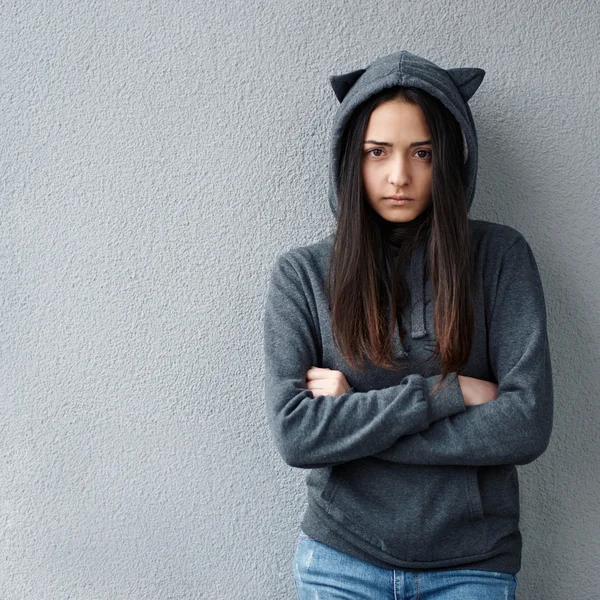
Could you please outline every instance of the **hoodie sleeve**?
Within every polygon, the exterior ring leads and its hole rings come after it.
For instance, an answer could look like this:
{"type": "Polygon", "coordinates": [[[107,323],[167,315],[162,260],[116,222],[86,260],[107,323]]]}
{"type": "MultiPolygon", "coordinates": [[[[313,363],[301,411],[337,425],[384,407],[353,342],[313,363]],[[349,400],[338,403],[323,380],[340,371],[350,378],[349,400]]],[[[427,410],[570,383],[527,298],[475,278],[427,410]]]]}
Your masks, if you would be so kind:
{"type": "Polygon", "coordinates": [[[524,237],[520,237],[506,251],[502,261],[488,335],[489,360],[498,384],[498,398],[476,406],[468,406],[465,412],[439,420],[425,431],[405,436],[375,456],[390,461],[409,464],[447,465],[492,465],[511,464],[522,465],[532,462],[543,453],[549,444],[553,423],[553,390],[551,360],[546,325],[546,311],[542,284],[532,250],[524,237]]]}
{"type": "Polygon", "coordinates": [[[313,398],[312,391],[306,387],[306,373],[312,365],[319,366],[319,347],[320,335],[307,298],[310,288],[305,289],[295,267],[283,254],[276,259],[269,281],[264,316],[265,401],[268,425],[277,448],[288,465],[301,468],[325,467],[375,454],[391,446],[398,438],[425,430],[433,422],[466,409],[456,374],[450,374],[451,383],[442,387],[433,397],[430,392],[442,375],[425,378],[417,374],[407,375],[398,386],[358,393],[352,389],[339,396],[321,395],[313,398]]]}

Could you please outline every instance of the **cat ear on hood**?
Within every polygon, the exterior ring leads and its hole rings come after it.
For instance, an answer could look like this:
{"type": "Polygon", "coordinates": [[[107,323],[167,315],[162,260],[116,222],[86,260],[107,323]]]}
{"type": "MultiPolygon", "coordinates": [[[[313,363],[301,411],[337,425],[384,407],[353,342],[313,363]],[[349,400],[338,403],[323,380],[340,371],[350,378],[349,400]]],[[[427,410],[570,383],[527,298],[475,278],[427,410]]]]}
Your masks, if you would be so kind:
{"type": "Polygon", "coordinates": [[[350,89],[358,79],[365,71],[367,69],[361,69],[341,75],[334,75],[329,77],[329,80],[336,96],[340,103],[341,103],[350,89]]]}
{"type": "Polygon", "coordinates": [[[466,103],[471,98],[480,85],[485,75],[485,70],[478,68],[455,68],[451,69],[446,69],[446,71],[453,81],[461,94],[466,103]]]}

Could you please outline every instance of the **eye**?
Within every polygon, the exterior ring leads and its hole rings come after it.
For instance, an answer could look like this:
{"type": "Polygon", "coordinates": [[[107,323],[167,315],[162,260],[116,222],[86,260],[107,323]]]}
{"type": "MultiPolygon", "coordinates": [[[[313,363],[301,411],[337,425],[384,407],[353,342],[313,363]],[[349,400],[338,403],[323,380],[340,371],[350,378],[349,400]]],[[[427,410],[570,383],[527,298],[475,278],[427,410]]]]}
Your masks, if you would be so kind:
{"type": "Polygon", "coordinates": [[[428,159],[426,158],[431,158],[432,154],[432,152],[428,150],[422,149],[421,149],[416,152],[416,154],[423,153],[425,153],[425,156],[419,156],[419,158],[428,159]]]}
{"type": "Polygon", "coordinates": [[[377,157],[382,156],[380,155],[373,155],[370,153],[375,152],[383,152],[383,149],[379,148],[373,148],[369,150],[365,152],[365,154],[377,157]]]}

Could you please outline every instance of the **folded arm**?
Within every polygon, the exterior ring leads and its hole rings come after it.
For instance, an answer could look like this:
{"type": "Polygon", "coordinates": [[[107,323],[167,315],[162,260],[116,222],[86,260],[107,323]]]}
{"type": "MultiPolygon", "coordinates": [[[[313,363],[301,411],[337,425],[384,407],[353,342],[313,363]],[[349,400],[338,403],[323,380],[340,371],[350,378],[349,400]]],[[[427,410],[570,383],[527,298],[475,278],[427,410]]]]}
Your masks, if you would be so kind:
{"type": "Polygon", "coordinates": [[[424,377],[417,374],[407,375],[398,386],[358,393],[353,389],[339,396],[321,395],[313,398],[312,391],[306,388],[306,373],[312,365],[318,365],[318,343],[320,334],[306,296],[311,293],[309,282],[283,254],[276,259],[269,281],[264,316],[265,401],[268,424],[278,451],[289,465],[302,468],[312,468],[328,466],[375,454],[389,447],[401,437],[426,430],[435,421],[466,410],[461,390],[455,373],[450,374],[449,379],[434,396],[430,392],[442,376],[424,377]]]}
{"type": "Polygon", "coordinates": [[[375,456],[390,461],[408,464],[450,465],[489,465],[512,464],[523,465],[531,462],[544,452],[549,443],[553,421],[553,389],[551,360],[546,325],[546,310],[542,285],[534,256],[525,238],[521,237],[506,251],[503,260],[488,335],[490,363],[498,385],[498,397],[478,406],[470,406],[463,412],[437,421],[424,431],[400,438],[375,456]]]}

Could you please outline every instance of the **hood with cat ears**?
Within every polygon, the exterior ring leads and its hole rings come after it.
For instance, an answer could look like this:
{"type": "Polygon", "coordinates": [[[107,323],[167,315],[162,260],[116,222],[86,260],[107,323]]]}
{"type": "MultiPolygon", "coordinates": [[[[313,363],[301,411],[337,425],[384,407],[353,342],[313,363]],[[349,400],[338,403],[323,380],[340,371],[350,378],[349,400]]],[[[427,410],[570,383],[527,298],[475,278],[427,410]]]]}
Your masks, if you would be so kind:
{"type": "MultiPolygon", "coordinates": [[[[485,71],[479,68],[460,68],[444,69],[425,59],[404,50],[378,59],[366,68],[330,77],[330,82],[340,105],[335,116],[330,149],[329,188],[329,203],[336,220],[338,207],[336,184],[338,173],[341,141],[346,124],[353,111],[371,96],[386,88],[399,85],[420,88],[439,100],[456,119],[462,129],[464,148],[464,159],[467,169],[466,199],[468,212],[474,198],[478,159],[476,130],[468,102],[482,82],[485,71]]],[[[427,335],[427,323],[434,323],[431,278],[426,276],[425,262],[426,244],[421,241],[410,254],[407,267],[407,276],[411,292],[410,325],[408,332],[411,338],[421,338],[427,335]]],[[[403,344],[400,338],[398,324],[396,320],[392,343],[394,358],[408,357],[409,343],[403,344]]]]}
{"type": "Polygon", "coordinates": [[[377,59],[368,67],[343,74],[330,76],[329,81],[340,104],[335,116],[330,146],[329,187],[329,203],[333,214],[337,218],[337,196],[336,183],[338,174],[340,154],[340,143],[346,123],[354,110],[371,96],[389,87],[400,86],[420,88],[441,101],[456,119],[462,130],[465,149],[465,161],[467,165],[467,187],[466,191],[467,213],[470,208],[474,197],[478,159],[476,130],[468,102],[480,85],[485,74],[485,70],[478,68],[459,68],[443,69],[430,61],[406,51],[401,51],[377,59]]]}

